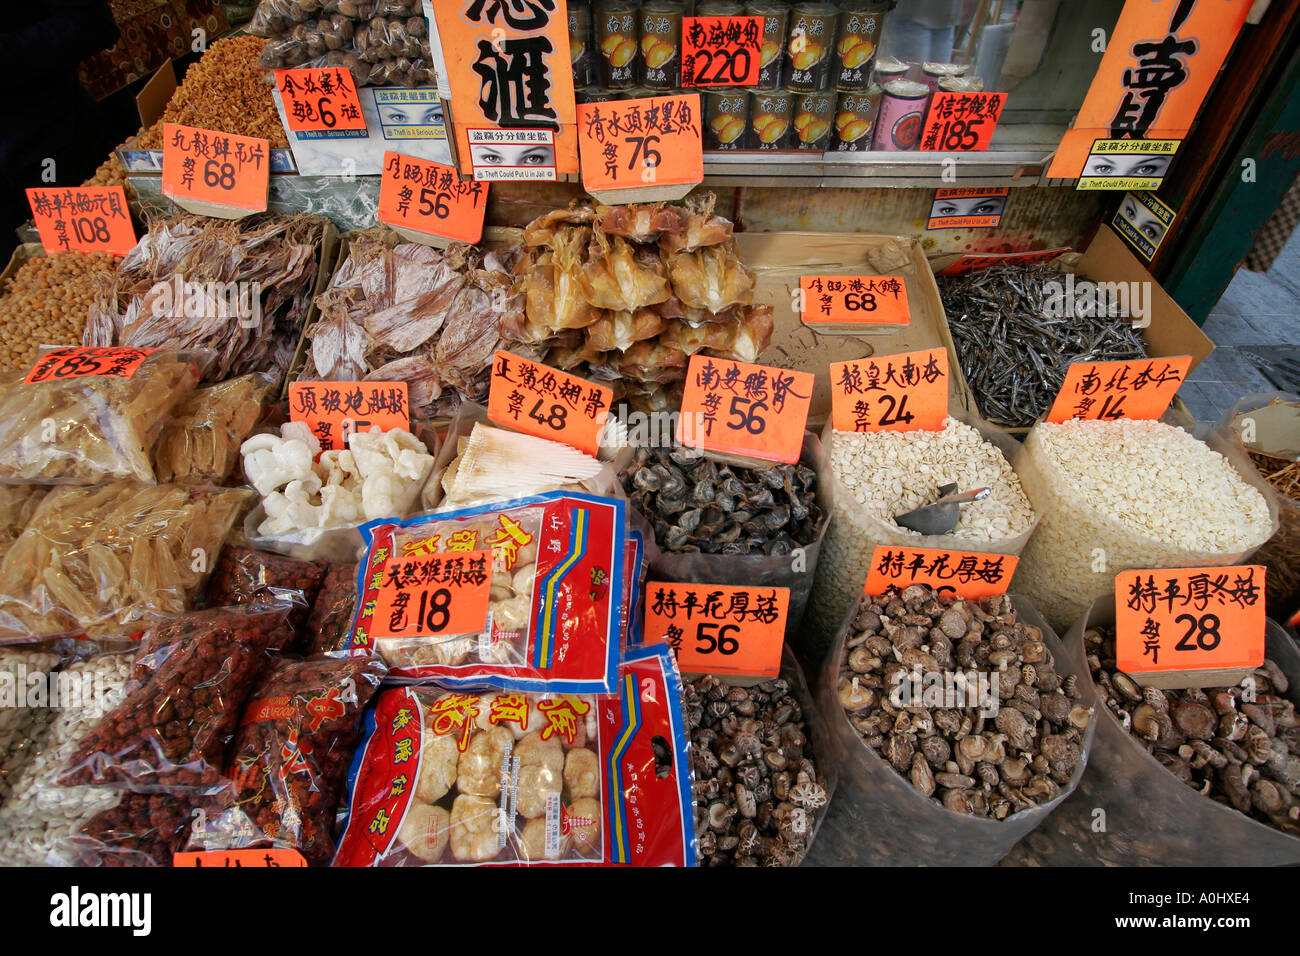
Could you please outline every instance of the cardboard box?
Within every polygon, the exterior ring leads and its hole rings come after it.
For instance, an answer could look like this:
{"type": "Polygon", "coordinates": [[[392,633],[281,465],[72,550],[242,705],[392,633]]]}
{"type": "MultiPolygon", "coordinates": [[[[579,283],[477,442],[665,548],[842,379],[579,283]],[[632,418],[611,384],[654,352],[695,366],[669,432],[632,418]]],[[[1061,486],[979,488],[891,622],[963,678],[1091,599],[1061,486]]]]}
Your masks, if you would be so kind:
{"type": "MultiPolygon", "coordinates": [[[[1150,325],[1141,331],[1149,357],[1155,358],[1184,355],[1191,355],[1190,373],[1214,350],[1215,345],[1158,283],[1118,236],[1108,228],[1099,229],[1092,242],[1074,267],[1059,262],[1062,273],[1071,272],[1080,280],[1115,283],[1149,283],[1150,292],[1150,325]]],[[[952,357],[957,355],[945,315],[942,325],[943,342],[952,357]]],[[[962,390],[970,395],[970,389],[961,365],[957,362],[953,379],[959,379],[962,390]]],[[[945,255],[932,261],[931,266],[937,273],[957,258],[945,255]]],[[[1025,435],[1029,427],[1005,428],[1010,434],[1025,435]]]]}

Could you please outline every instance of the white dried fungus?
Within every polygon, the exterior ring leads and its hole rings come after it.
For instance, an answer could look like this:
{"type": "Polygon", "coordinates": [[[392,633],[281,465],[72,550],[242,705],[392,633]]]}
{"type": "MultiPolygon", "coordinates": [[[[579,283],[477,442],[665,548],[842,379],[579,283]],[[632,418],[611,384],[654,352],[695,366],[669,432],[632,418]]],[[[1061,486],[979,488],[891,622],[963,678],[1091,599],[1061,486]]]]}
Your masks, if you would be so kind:
{"type": "Polygon", "coordinates": [[[1263,495],[1244,480],[1231,462],[1183,429],[1158,421],[1120,420],[1109,422],[1040,423],[1029,433],[1018,468],[1025,486],[1038,503],[1043,517],[1021,558],[1012,589],[1031,597],[1056,629],[1067,630],[1095,598],[1111,590],[1115,573],[1129,569],[1232,564],[1269,538],[1275,526],[1263,495]]]}

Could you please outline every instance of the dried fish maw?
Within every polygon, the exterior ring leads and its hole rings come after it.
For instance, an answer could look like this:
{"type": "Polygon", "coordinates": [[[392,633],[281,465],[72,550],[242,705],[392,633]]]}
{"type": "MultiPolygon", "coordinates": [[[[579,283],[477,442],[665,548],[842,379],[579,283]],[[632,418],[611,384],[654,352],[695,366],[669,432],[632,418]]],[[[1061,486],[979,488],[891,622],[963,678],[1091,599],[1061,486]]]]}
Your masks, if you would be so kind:
{"type": "Polygon", "coordinates": [[[160,483],[184,480],[220,481],[229,477],[237,460],[238,448],[261,416],[263,402],[267,399],[271,386],[270,378],[248,375],[194,391],[178,404],[171,419],[164,428],[153,454],[155,476],[160,483]]]}
{"type": "Polygon", "coordinates": [[[666,324],[663,318],[651,308],[630,312],[610,312],[586,329],[587,345],[598,351],[626,350],[636,343],[653,338],[663,330],[666,324]]]}
{"type": "Polygon", "coordinates": [[[631,244],[617,236],[607,238],[598,236],[588,247],[588,257],[581,273],[583,293],[592,305],[614,311],[630,311],[665,301],[671,293],[663,264],[657,256],[637,257],[631,244]]]}
{"type": "Polygon", "coordinates": [[[732,238],[733,226],[729,220],[713,214],[716,198],[713,193],[704,193],[688,197],[685,202],[685,221],[682,229],[666,232],[659,238],[660,249],[666,254],[693,250],[726,242],[732,238]]]}
{"type": "Polygon", "coordinates": [[[659,343],[668,347],[682,350],[688,356],[703,349],[728,349],[735,338],[735,327],[719,324],[703,324],[698,327],[692,327],[684,323],[674,323],[659,337],[659,343]]]}
{"type": "Polygon", "coordinates": [[[668,298],[662,302],[654,304],[651,308],[666,320],[685,318],[687,311],[678,297],[674,294],[670,294],[668,298]]]}
{"type": "Polygon", "coordinates": [[[772,307],[765,305],[747,307],[744,319],[737,325],[729,327],[733,335],[731,342],[725,347],[708,347],[719,357],[753,364],[770,343],[774,327],[773,312],[772,307]]]}
{"type": "Polygon", "coordinates": [[[716,313],[700,308],[687,308],[682,318],[684,322],[694,328],[709,324],[734,324],[740,322],[745,316],[745,306],[736,305],[716,313]]]}
{"type": "Polygon", "coordinates": [[[691,252],[676,253],[668,259],[668,272],[675,292],[686,307],[705,309],[713,313],[718,313],[734,305],[751,303],[755,284],[754,274],[739,261],[733,246],[711,246],[691,252]]]}
{"type": "Polygon", "coordinates": [[[590,225],[597,220],[596,210],[589,205],[578,201],[568,209],[554,210],[534,219],[524,228],[524,244],[530,247],[543,246],[551,243],[559,229],[567,225],[590,225]]]}
{"type": "Polygon", "coordinates": [[[688,357],[682,349],[655,340],[638,343],[623,353],[622,357],[614,360],[611,364],[620,370],[621,374],[644,381],[672,381],[684,376],[688,357]]]}
{"type": "Polygon", "coordinates": [[[661,234],[681,232],[686,226],[686,214],[682,208],[661,203],[635,204],[610,207],[598,206],[596,211],[599,218],[599,228],[607,234],[621,236],[639,244],[654,242],[661,234]]]}

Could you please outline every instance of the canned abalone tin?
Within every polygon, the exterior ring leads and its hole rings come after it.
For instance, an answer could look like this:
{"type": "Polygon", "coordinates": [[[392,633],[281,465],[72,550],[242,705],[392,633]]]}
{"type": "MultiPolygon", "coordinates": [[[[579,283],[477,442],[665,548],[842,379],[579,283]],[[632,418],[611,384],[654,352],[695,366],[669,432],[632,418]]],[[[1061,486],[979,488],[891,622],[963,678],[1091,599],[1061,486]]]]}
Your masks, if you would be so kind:
{"type": "Polygon", "coordinates": [[[590,3],[582,0],[570,0],[567,6],[568,14],[568,31],[575,90],[581,88],[587,87],[596,81],[595,55],[592,46],[592,16],[590,3]]]}
{"type": "Polygon", "coordinates": [[[835,130],[835,143],[833,148],[837,151],[870,151],[872,147],[872,135],[877,119],[882,92],[879,86],[873,84],[864,92],[843,92],[839,94],[834,124],[835,130]]]}
{"type": "Polygon", "coordinates": [[[795,6],[791,12],[789,37],[787,45],[790,67],[787,87],[796,92],[818,92],[829,87],[831,53],[834,46],[839,15],[838,8],[826,3],[803,3],[795,6]]]}
{"type": "Polygon", "coordinates": [[[711,150],[735,150],[747,148],[751,100],[750,90],[733,88],[719,91],[708,91],[703,94],[706,121],[704,143],[704,148],[711,150]]]}
{"type": "Polygon", "coordinates": [[[762,150],[777,150],[789,148],[793,130],[793,118],[795,93],[787,90],[752,90],[750,128],[752,132],[751,148],[762,150]]]}
{"type": "Polygon", "coordinates": [[[834,122],[838,94],[831,90],[819,93],[801,94],[795,98],[793,125],[795,147],[802,150],[825,150],[829,145],[834,122]]]}
{"type": "Polygon", "coordinates": [[[681,32],[683,12],[683,4],[670,0],[648,0],[642,7],[640,17],[641,23],[640,46],[643,65],[643,85],[651,90],[661,91],[675,89],[680,85],[681,73],[681,32]]]}
{"type": "Polygon", "coordinates": [[[877,2],[854,2],[847,5],[841,14],[833,68],[834,85],[840,91],[865,91],[872,82],[872,69],[884,19],[885,5],[877,2]]]}
{"type": "Polygon", "coordinates": [[[608,0],[597,4],[595,13],[596,39],[598,45],[600,84],[607,89],[627,89],[636,86],[639,57],[637,13],[637,3],[626,0],[608,0]]]}
{"type": "Polygon", "coordinates": [[[924,113],[930,97],[930,90],[925,84],[907,80],[893,80],[883,85],[873,144],[875,150],[892,151],[914,150],[918,148],[924,117],[924,113]]]}
{"type": "Polygon", "coordinates": [[[790,11],[789,4],[778,0],[759,0],[744,5],[744,15],[764,17],[759,59],[760,63],[756,88],[767,90],[777,89],[781,86],[790,11]]]}

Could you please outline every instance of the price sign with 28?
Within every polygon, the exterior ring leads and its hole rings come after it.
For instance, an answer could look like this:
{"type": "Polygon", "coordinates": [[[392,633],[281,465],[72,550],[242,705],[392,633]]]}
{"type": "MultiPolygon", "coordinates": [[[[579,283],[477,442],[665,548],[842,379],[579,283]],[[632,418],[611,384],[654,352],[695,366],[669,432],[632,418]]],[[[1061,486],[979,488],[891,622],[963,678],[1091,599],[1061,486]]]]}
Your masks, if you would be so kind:
{"type": "Polygon", "coordinates": [[[751,86],[757,83],[760,69],[760,50],[764,29],[764,18],[760,16],[705,16],[682,18],[682,87],[724,86],[751,86]]]}
{"type": "Polygon", "coordinates": [[[589,191],[644,187],[648,185],[679,185],[700,182],[703,177],[700,96],[694,93],[605,103],[580,104],[577,108],[580,154],[583,184],[589,191]]]}
{"type": "Polygon", "coordinates": [[[906,325],[911,322],[905,278],[893,276],[801,276],[800,283],[802,304],[801,315],[803,323],[823,329],[834,326],[852,327],[866,325],[906,325]]]}
{"type": "Polygon", "coordinates": [[[799,460],[815,379],[813,374],[710,357],[697,353],[690,360],[682,403],[677,436],[681,444],[706,450],[792,464],[799,460]]]}
{"type": "Polygon", "coordinates": [[[835,430],[864,432],[889,431],[943,430],[947,416],[950,379],[947,351],[939,348],[894,355],[879,356],[831,364],[832,425],[835,430]]]}
{"type": "Polygon", "coordinates": [[[254,212],[264,211],[267,207],[270,161],[268,140],[167,123],[164,128],[162,191],[165,196],[177,200],[211,204],[254,212]]]}
{"type": "Polygon", "coordinates": [[[415,638],[481,633],[487,624],[492,572],[492,552],[487,550],[416,555],[394,560],[385,568],[383,581],[378,590],[371,634],[372,638],[415,638]]]}
{"type": "Polygon", "coordinates": [[[701,584],[651,582],[646,587],[645,642],[649,643],[666,642],[675,650],[681,670],[695,673],[726,673],[760,677],[775,677],[779,671],[790,598],[789,588],[762,588],[701,584]]]}
{"type": "Polygon", "coordinates": [[[932,97],[923,129],[920,146],[921,150],[950,152],[987,150],[996,127],[1007,93],[986,93],[982,92],[962,93],[936,91],[932,97]]]}
{"type": "MultiPolygon", "coordinates": [[[[1256,565],[1222,567],[1124,571],[1115,576],[1116,645],[1118,669],[1129,674],[1217,671],[1261,666],[1264,658],[1265,634],[1265,568],[1256,565]]],[[[1217,686],[1218,676],[1203,684],[1193,675],[1184,681],[1161,681],[1160,686],[1217,686]]]]}
{"type": "Polygon", "coordinates": [[[1085,362],[1069,364],[1064,382],[1047,416],[1047,422],[1060,423],[1073,419],[1109,421],[1117,419],[1157,419],[1164,413],[1185,378],[1191,363],[1190,355],[1168,358],[1091,363],[1085,362]]]}
{"type": "Polygon", "coordinates": [[[48,189],[28,188],[27,194],[43,247],[50,254],[62,251],[103,252],[122,257],[134,247],[136,240],[123,186],[70,188],[66,189],[48,189]]]}
{"type": "Polygon", "coordinates": [[[383,223],[462,242],[475,243],[481,238],[489,186],[484,183],[462,178],[453,167],[389,151],[385,153],[377,219],[383,223]]]}
{"type": "Polygon", "coordinates": [[[503,351],[497,351],[494,358],[489,394],[488,416],[492,421],[531,435],[568,444],[592,456],[596,455],[613,397],[611,389],[503,351]]]}
{"type": "Polygon", "coordinates": [[[364,138],[366,126],[355,83],[349,70],[340,68],[298,68],[275,70],[276,86],[281,95],[288,129],[295,133],[356,131],[358,137],[364,138]]]}

